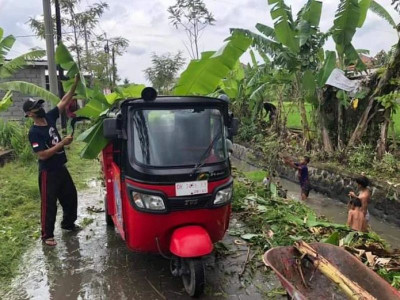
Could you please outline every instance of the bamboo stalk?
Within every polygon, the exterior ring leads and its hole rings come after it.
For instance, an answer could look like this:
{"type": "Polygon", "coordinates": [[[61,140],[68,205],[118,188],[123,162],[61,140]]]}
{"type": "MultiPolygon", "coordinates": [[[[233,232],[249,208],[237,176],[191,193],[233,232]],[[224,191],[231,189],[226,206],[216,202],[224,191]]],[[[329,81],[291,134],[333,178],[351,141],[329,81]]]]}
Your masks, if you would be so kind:
{"type": "Polygon", "coordinates": [[[377,299],[362,288],[355,282],[349,279],[327,260],[322,256],[313,248],[310,245],[303,241],[295,242],[295,248],[303,255],[307,255],[309,259],[313,262],[314,266],[322,273],[339,286],[342,290],[350,299],[359,300],[372,300],[377,299]]]}

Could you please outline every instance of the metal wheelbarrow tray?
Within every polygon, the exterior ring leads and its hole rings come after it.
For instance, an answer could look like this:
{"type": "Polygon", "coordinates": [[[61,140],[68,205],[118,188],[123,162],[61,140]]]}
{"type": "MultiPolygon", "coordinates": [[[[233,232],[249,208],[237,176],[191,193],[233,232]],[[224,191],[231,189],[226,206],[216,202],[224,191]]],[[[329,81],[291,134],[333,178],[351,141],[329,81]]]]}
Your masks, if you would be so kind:
{"type": "MultiPolygon", "coordinates": [[[[303,283],[296,260],[299,258],[299,254],[293,246],[279,247],[271,249],[264,254],[263,258],[264,262],[267,266],[271,267],[278,277],[282,285],[293,299],[347,299],[346,295],[340,290],[338,286],[318,270],[309,262],[304,259],[301,260],[301,268],[307,288],[303,283]]],[[[355,282],[377,299],[382,300],[386,299],[391,300],[400,299],[400,292],[398,291],[372,270],[367,267],[354,256],[342,248],[330,244],[320,243],[311,243],[310,245],[320,254],[323,256],[347,277],[355,282]]]]}

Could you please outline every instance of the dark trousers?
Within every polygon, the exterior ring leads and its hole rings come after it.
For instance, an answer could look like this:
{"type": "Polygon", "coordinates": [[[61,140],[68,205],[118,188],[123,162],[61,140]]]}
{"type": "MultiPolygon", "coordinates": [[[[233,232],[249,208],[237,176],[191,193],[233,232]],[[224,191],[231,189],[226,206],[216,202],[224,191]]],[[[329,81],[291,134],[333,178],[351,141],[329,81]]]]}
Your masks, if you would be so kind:
{"type": "Polygon", "coordinates": [[[67,229],[73,227],[77,217],[77,191],[73,181],[66,167],[62,167],[58,169],[50,171],[44,170],[40,171],[39,176],[39,185],[41,196],[41,227],[42,239],[46,239],[54,237],[54,227],[56,219],[57,209],[57,198],[59,201],[63,210],[63,219],[61,223],[61,227],[67,229]]]}

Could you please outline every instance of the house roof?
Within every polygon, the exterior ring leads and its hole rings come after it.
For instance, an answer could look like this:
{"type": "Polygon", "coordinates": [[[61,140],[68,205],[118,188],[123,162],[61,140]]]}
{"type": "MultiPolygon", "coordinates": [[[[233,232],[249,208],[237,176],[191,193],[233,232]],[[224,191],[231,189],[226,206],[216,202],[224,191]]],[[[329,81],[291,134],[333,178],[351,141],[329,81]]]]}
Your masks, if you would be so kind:
{"type": "MultiPolygon", "coordinates": [[[[47,60],[28,60],[27,63],[28,66],[32,66],[45,67],[47,68],[48,62],[47,64],[47,60]]],[[[5,61],[11,61],[11,59],[5,59],[5,61]]]]}

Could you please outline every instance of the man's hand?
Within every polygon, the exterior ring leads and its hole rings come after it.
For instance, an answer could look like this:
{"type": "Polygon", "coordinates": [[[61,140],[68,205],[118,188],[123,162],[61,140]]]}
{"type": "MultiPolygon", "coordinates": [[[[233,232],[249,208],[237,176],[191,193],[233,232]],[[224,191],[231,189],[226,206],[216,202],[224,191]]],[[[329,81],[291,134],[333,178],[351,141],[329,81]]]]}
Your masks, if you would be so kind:
{"type": "Polygon", "coordinates": [[[73,140],[73,137],[70,135],[66,136],[62,141],[63,145],[66,145],[64,146],[71,144],[73,140]]]}
{"type": "Polygon", "coordinates": [[[58,152],[62,150],[63,147],[72,143],[73,139],[74,138],[70,135],[68,135],[62,140],[54,146],[48,149],[41,151],[37,152],[37,154],[40,160],[47,160],[58,152]]]}
{"type": "Polygon", "coordinates": [[[353,191],[352,191],[347,195],[354,198],[356,198],[357,197],[353,191]]]}
{"type": "Polygon", "coordinates": [[[73,97],[75,93],[76,88],[79,82],[80,78],[79,74],[76,74],[74,80],[74,82],[69,91],[65,94],[61,100],[57,105],[58,108],[60,113],[64,111],[65,109],[70,103],[73,99],[73,97]]]}

